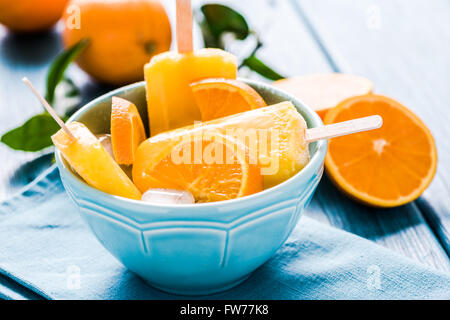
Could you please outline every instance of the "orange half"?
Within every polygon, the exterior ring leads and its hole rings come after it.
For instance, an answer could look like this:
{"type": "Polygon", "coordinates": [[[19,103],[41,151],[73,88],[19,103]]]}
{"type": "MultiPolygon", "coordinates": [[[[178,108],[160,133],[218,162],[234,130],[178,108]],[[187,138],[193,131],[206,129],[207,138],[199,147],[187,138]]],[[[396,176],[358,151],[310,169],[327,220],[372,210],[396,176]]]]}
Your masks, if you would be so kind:
{"type": "Polygon", "coordinates": [[[344,101],[335,108],[328,112],[324,122],[329,124],[377,114],[383,116],[384,124],[381,129],[329,140],[329,149],[325,161],[327,173],[336,186],[349,196],[365,204],[376,207],[397,207],[413,201],[418,198],[431,183],[436,172],[437,164],[437,151],[434,139],[430,131],[422,121],[411,111],[395,100],[384,96],[370,94],[362,96],[354,97],[344,101]]]}
{"type": "Polygon", "coordinates": [[[258,92],[248,85],[238,80],[218,79],[207,79],[191,84],[191,88],[197,105],[200,110],[202,118],[202,121],[208,121],[267,106],[264,100],[259,94],[258,92]]]}
{"type": "Polygon", "coordinates": [[[141,118],[136,106],[132,103],[124,99],[116,97],[112,97],[111,127],[111,140],[114,156],[117,163],[121,165],[132,165],[134,162],[135,154],[138,147],[146,138],[145,129],[141,118]]]}

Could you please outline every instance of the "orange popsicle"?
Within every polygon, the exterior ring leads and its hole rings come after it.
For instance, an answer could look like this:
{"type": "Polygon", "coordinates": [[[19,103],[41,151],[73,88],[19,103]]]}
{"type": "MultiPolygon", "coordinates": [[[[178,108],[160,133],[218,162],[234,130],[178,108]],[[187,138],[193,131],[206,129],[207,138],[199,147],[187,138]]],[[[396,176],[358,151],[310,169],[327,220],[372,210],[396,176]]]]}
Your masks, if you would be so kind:
{"type": "Polygon", "coordinates": [[[141,194],[129,178],[104,148],[98,140],[85,125],[77,122],[73,122],[67,125],[67,126],[75,138],[75,141],[62,129],[52,137],[53,143],[60,151],[71,166],[89,185],[102,191],[110,194],[136,200],[141,200],[141,194]]]}
{"type": "Polygon", "coordinates": [[[167,52],[156,56],[145,66],[144,70],[147,87],[147,98],[150,127],[152,136],[162,132],[192,124],[197,120],[201,120],[201,116],[190,87],[191,83],[207,78],[218,78],[235,79],[237,75],[237,60],[234,55],[218,49],[204,49],[193,51],[192,46],[192,13],[189,0],[177,0],[177,28],[178,52],[167,52]]]}
{"type": "Polygon", "coordinates": [[[167,141],[163,144],[173,146],[172,148],[165,148],[157,143],[150,142],[146,147],[138,149],[137,157],[133,171],[137,186],[144,191],[158,189],[164,189],[185,190],[191,193],[197,202],[212,202],[229,200],[257,193],[263,190],[263,180],[260,167],[256,164],[250,164],[248,158],[248,149],[237,140],[219,133],[210,131],[208,135],[185,136],[186,139],[167,141]],[[145,155],[148,150],[152,154],[145,155]]]}
{"type": "MultiPolygon", "coordinates": [[[[185,157],[185,154],[193,154],[200,159],[205,155],[201,147],[189,146],[183,150],[183,156],[179,155],[177,146],[186,145],[185,141],[190,141],[211,136],[223,135],[245,146],[247,150],[248,162],[251,165],[255,164],[260,168],[263,179],[265,189],[275,186],[292,177],[306,166],[310,159],[308,144],[318,141],[379,128],[382,124],[381,116],[373,116],[349,121],[336,124],[308,129],[306,121],[290,101],[286,101],[278,104],[241,113],[227,117],[214,120],[166,132],[150,138],[139,146],[133,168],[133,180],[140,191],[144,192],[150,188],[169,188],[176,189],[177,180],[186,182],[186,175],[167,170],[172,167],[168,165],[164,167],[160,165],[162,160],[171,154],[175,162],[192,162],[191,157],[185,157]],[[164,171],[170,171],[171,177],[170,182],[175,184],[161,184],[160,174],[164,171]]],[[[203,179],[200,175],[196,175],[199,180],[203,179]]],[[[217,175],[217,180],[222,179],[217,175]]],[[[165,164],[169,163],[168,159],[165,164]]]]}
{"type": "Polygon", "coordinates": [[[52,140],[57,149],[59,149],[63,156],[77,173],[90,185],[100,190],[110,194],[132,199],[137,200],[141,200],[141,195],[130,179],[113,159],[106,149],[102,145],[98,138],[92,134],[90,130],[84,125],[77,122],[73,122],[67,125],[59,117],[50,105],[38,92],[27,78],[22,79],[29,87],[37,97],[48,112],[61,127],[62,129],[52,136],[52,140]]]}
{"type": "Polygon", "coordinates": [[[163,133],[149,139],[142,143],[136,153],[136,157],[133,169],[133,181],[143,193],[149,188],[160,187],[171,188],[175,186],[158,186],[153,183],[153,168],[163,157],[169,153],[186,138],[218,133],[228,136],[239,141],[247,146],[251,164],[258,164],[264,179],[264,188],[270,188],[290,178],[302,169],[309,161],[309,152],[307,144],[303,137],[307,128],[306,122],[290,102],[284,102],[279,104],[242,113],[192,126],[182,128],[163,133]]]}

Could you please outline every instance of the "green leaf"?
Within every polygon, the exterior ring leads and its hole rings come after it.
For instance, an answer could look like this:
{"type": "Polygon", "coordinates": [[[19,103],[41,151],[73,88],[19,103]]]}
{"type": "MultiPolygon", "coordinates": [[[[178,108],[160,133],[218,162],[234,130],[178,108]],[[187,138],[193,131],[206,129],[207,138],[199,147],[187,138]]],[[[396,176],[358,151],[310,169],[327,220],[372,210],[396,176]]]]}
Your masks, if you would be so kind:
{"type": "Polygon", "coordinates": [[[241,14],[226,6],[218,4],[207,4],[200,7],[204,17],[200,24],[200,25],[206,47],[211,47],[225,49],[222,36],[226,33],[233,33],[238,40],[244,40],[251,34],[256,37],[258,44],[250,56],[243,60],[240,67],[245,66],[256,72],[262,76],[271,80],[277,80],[285,78],[257,58],[256,53],[263,45],[256,33],[250,31],[249,27],[245,19],[241,14]]]}
{"type": "Polygon", "coordinates": [[[55,94],[56,88],[61,81],[63,80],[65,72],[70,63],[74,61],[79,55],[89,42],[87,38],[81,40],[76,44],[66,50],[56,57],[49,69],[47,76],[47,87],[45,97],[47,101],[51,104],[53,104],[55,100],[55,94]]]}
{"type": "Polygon", "coordinates": [[[281,75],[268,66],[263,62],[257,58],[257,57],[253,54],[247,58],[243,61],[241,66],[245,66],[261,75],[262,76],[268,79],[275,81],[277,80],[284,79],[285,77],[281,75]]]}
{"type": "Polygon", "coordinates": [[[60,128],[53,118],[47,113],[42,113],[31,118],[21,126],[6,133],[1,137],[1,142],[13,149],[31,152],[39,151],[52,145],[51,136],[57,132],[60,128]]]}
{"type": "Polygon", "coordinates": [[[224,49],[224,45],[223,45],[220,40],[220,36],[219,38],[214,37],[211,33],[210,28],[206,20],[203,20],[200,24],[201,29],[204,42],[206,48],[217,48],[224,49]]]}
{"type": "Polygon", "coordinates": [[[203,21],[200,25],[202,29],[206,47],[216,47],[221,48],[220,40],[222,35],[227,32],[233,33],[237,39],[242,40],[246,39],[249,34],[249,27],[245,19],[241,14],[226,6],[218,4],[207,4],[200,7],[204,17],[203,21]]]}

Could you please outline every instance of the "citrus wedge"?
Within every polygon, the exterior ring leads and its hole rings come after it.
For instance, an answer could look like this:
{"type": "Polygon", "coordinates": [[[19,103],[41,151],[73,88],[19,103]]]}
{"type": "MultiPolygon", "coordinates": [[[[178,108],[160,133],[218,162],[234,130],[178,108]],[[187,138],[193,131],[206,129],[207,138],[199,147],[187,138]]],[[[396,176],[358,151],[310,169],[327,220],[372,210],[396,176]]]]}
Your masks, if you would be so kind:
{"type": "Polygon", "coordinates": [[[197,202],[214,202],[234,199],[259,192],[263,190],[263,180],[260,168],[256,165],[249,164],[247,154],[246,147],[235,140],[217,133],[209,134],[187,135],[175,145],[167,144],[163,149],[156,139],[153,144],[150,138],[146,143],[146,147],[138,149],[136,160],[133,170],[133,178],[138,188],[144,192],[150,189],[164,189],[185,190],[191,192],[197,202]]]}
{"type": "Polygon", "coordinates": [[[111,124],[111,139],[114,156],[117,163],[121,165],[133,165],[136,150],[140,144],[146,139],[146,135],[143,123],[139,113],[135,105],[127,100],[113,96],[112,101],[111,124]]]}
{"type": "Polygon", "coordinates": [[[280,80],[274,83],[274,86],[287,92],[293,95],[315,110],[323,120],[328,111],[332,108],[336,107],[339,103],[348,98],[372,93],[374,87],[372,82],[362,77],[352,75],[335,73],[327,74],[314,74],[296,77],[280,80]]]}
{"type": "Polygon", "coordinates": [[[207,79],[191,84],[191,88],[197,105],[201,113],[202,121],[207,121],[224,117],[243,112],[267,106],[263,98],[258,93],[258,92],[248,85],[238,80],[216,79],[207,79]]]}
{"type": "Polygon", "coordinates": [[[376,114],[383,116],[384,124],[381,129],[330,140],[328,153],[325,161],[327,174],[339,189],[356,200],[368,205],[376,207],[397,207],[413,201],[419,197],[430,184],[435,174],[437,165],[437,150],[432,134],[423,122],[411,111],[393,99],[378,95],[369,94],[348,99],[339,104],[336,108],[329,111],[325,118],[325,124],[329,124],[376,114]]]}

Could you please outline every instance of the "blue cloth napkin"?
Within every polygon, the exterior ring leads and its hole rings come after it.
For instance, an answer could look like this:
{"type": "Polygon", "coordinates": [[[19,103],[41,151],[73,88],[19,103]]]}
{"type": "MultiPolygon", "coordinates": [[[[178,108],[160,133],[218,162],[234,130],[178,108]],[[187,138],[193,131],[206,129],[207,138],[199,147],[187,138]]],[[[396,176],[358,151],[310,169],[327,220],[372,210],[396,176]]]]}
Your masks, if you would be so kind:
{"type": "MultiPolygon", "coordinates": [[[[178,299],[187,297],[173,296],[149,287],[138,277],[126,269],[99,244],[80,217],[76,208],[65,193],[56,168],[52,167],[32,183],[21,193],[0,205],[0,274],[16,282],[18,287],[27,288],[42,297],[50,299],[178,299]]],[[[250,279],[232,290],[216,295],[196,298],[215,299],[409,299],[450,299],[450,276],[417,264],[369,241],[348,233],[323,225],[304,216],[287,242],[271,260],[254,273],[250,279]]],[[[0,284],[0,297],[14,298],[14,292],[0,284]]]]}

